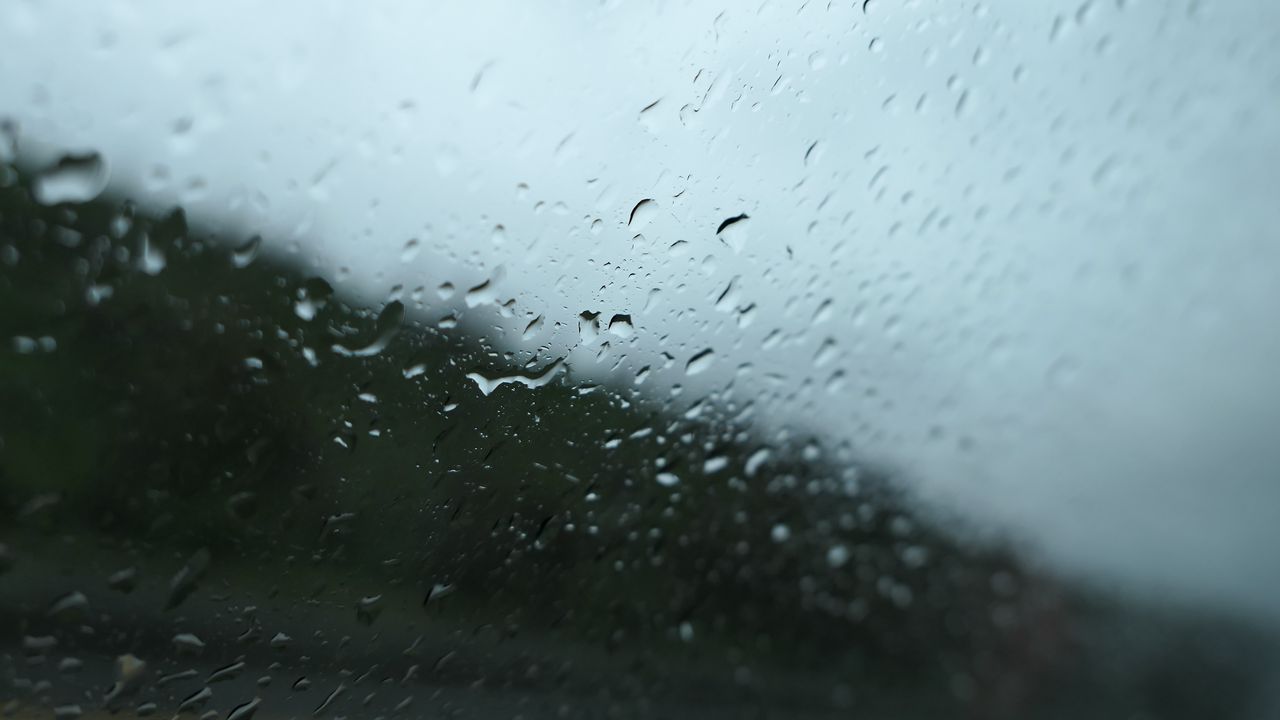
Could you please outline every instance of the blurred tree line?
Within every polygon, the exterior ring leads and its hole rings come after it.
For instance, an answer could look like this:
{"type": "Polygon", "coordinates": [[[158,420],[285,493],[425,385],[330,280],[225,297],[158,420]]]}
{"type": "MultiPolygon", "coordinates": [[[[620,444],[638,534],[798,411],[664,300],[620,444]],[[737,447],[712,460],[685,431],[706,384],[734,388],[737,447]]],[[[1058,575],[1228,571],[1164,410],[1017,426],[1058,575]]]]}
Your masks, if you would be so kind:
{"type": "Polygon", "coordinates": [[[481,322],[470,317],[448,332],[417,322],[411,296],[372,308],[349,306],[330,284],[228,228],[190,228],[181,210],[149,214],[122,197],[47,206],[33,200],[29,179],[10,168],[0,189],[0,398],[0,532],[15,568],[55,556],[56,538],[70,537],[144,556],[203,554],[249,592],[304,599],[331,596],[325,578],[369,590],[355,613],[374,625],[383,588],[411,589],[439,624],[497,623],[561,643],[642,658],[659,677],[664,656],[711,665],[723,657],[930,703],[952,701],[977,713],[1017,712],[1035,694],[1086,704],[1131,696],[1186,712],[1206,678],[1247,689],[1255,680],[1232,663],[1215,665],[1191,638],[1186,653],[1125,678],[1100,675],[1090,663],[1121,610],[1029,570],[1007,547],[967,541],[918,509],[880,470],[803,451],[810,438],[762,438],[713,405],[692,419],[621,387],[582,388],[560,379],[537,389],[507,383],[485,396],[467,373],[492,377],[526,371],[486,340],[481,322]],[[384,349],[352,353],[390,336],[384,349]],[[751,461],[760,448],[770,449],[767,462],[751,461]]]}

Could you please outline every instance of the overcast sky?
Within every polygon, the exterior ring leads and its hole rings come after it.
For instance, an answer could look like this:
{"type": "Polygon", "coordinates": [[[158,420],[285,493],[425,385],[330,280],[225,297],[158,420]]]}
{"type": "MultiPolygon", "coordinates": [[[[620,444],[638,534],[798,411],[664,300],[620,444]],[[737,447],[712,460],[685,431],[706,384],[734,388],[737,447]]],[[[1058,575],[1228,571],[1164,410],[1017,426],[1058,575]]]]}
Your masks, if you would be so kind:
{"type": "Polygon", "coordinates": [[[656,398],[681,383],[680,408],[733,383],[723,402],[755,401],[755,420],[766,433],[785,427],[901,469],[926,499],[1021,538],[1039,557],[1107,584],[1219,604],[1280,622],[1280,566],[1272,555],[1280,534],[1280,203],[1280,5],[1267,2],[933,2],[182,3],[30,2],[0,4],[0,115],[17,120],[25,143],[103,153],[115,189],[264,235],[268,252],[292,253],[371,307],[423,286],[422,322],[457,313],[494,328],[491,341],[543,362],[567,355],[572,379],[631,382],[642,368],[656,398]],[[630,314],[633,328],[595,337],[580,330],[579,313],[630,314]],[[447,281],[460,293],[445,300],[436,288],[447,281]],[[468,303],[461,292],[490,280],[468,303]]]}

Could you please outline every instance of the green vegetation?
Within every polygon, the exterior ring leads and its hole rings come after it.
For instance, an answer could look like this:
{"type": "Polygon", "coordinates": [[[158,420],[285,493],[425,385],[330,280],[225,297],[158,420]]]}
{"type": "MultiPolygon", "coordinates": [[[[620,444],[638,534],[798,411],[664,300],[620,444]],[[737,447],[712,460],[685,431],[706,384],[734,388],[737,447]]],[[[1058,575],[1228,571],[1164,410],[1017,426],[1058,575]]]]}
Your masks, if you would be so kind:
{"type": "MultiPolygon", "coordinates": [[[[627,391],[605,387],[587,393],[560,381],[535,389],[507,384],[484,396],[466,373],[510,373],[501,351],[487,346],[478,325],[444,332],[407,320],[385,349],[365,357],[333,349],[365,346],[379,334],[380,308],[347,307],[325,282],[266,254],[246,263],[235,228],[189,228],[181,211],[151,218],[118,198],[50,207],[35,204],[22,181],[0,188],[0,431],[0,540],[12,546],[16,564],[0,584],[21,576],[23,564],[54,563],[72,577],[104,572],[103,556],[167,567],[205,548],[223,592],[241,602],[320,603],[375,631],[423,622],[440,629],[495,625],[533,640],[549,658],[601,653],[616,658],[655,688],[679,683],[685,671],[731,685],[740,666],[794,684],[817,705],[840,707],[852,697],[914,698],[912,708],[958,703],[979,714],[1011,712],[1085,688],[1095,694],[1072,703],[1123,697],[1146,679],[1093,677],[1083,663],[1099,623],[1119,613],[1025,570],[1005,549],[968,545],[919,514],[879,471],[801,457],[805,440],[777,443],[767,464],[748,473],[748,458],[766,442],[716,408],[690,421],[627,391]],[[658,482],[659,471],[679,474],[677,485],[658,482]],[[295,309],[304,298],[315,308],[314,318],[295,309]]],[[[28,599],[14,585],[0,590],[4,616],[24,626],[28,599]]],[[[1204,659],[1193,651],[1160,673],[1201,673],[1204,659]]],[[[178,611],[198,614],[205,605],[169,594],[178,611]]],[[[146,623],[165,616],[160,605],[145,608],[146,623]]]]}

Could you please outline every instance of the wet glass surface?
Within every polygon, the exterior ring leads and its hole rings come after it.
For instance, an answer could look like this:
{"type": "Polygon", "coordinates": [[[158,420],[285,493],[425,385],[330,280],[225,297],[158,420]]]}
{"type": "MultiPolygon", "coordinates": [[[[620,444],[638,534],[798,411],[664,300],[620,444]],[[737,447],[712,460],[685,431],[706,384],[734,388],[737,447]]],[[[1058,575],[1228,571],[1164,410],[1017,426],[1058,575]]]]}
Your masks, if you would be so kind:
{"type": "Polygon", "coordinates": [[[379,718],[1269,718],[1280,712],[1280,564],[1276,564],[1280,338],[1280,206],[1273,201],[1280,150],[1280,5],[1110,0],[1061,7],[1017,2],[605,3],[511,5],[34,3],[0,5],[0,717],[379,718]]]}

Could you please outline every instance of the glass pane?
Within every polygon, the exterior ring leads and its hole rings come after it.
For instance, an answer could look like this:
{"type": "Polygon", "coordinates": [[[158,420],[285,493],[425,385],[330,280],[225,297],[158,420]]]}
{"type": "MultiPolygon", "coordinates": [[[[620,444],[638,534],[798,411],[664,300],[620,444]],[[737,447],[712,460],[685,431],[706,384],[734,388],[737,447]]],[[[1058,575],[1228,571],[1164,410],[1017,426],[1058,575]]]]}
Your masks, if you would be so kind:
{"type": "Polygon", "coordinates": [[[19,2],[0,4],[0,712],[5,717],[393,718],[1267,718],[1280,713],[1279,466],[1280,228],[1280,4],[1241,1],[888,2],[245,3],[19,2]]]}

